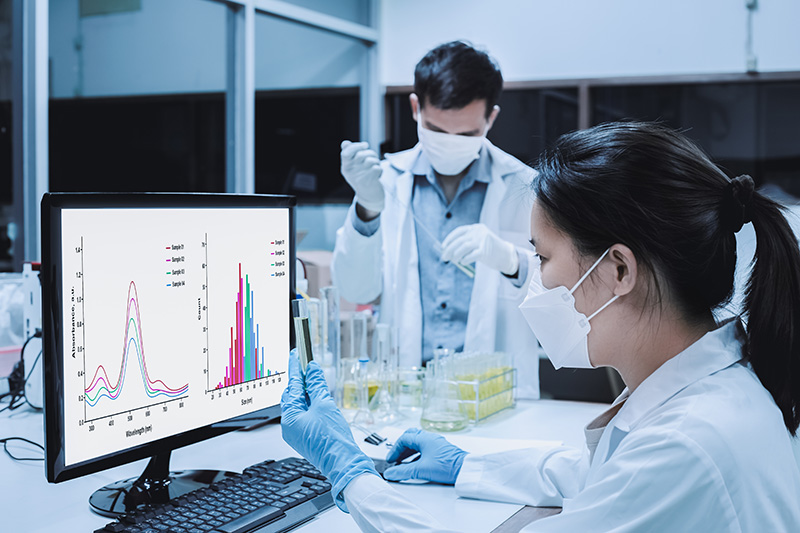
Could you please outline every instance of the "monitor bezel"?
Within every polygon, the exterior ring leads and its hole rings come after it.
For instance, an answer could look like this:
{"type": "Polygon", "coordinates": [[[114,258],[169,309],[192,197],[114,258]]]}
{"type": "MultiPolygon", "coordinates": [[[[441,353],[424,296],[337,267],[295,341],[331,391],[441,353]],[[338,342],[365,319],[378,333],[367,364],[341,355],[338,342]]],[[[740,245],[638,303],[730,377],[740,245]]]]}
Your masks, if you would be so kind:
{"type": "MultiPolygon", "coordinates": [[[[56,483],[83,476],[150,457],[202,441],[252,424],[254,418],[261,422],[278,419],[280,415],[280,404],[133,447],[67,466],[65,462],[63,376],[63,339],[60,327],[62,284],[62,274],[59,268],[61,260],[61,213],[63,209],[145,208],[289,208],[289,293],[286,300],[286,312],[291,317],[291,299],[295,298],[295,218],[296,197],[287,195],[255,195],[220,193],[45,193],[41,202],[42,265],[41,270],[44,379],[44,416],[45,472],[48,482],[56,483]]],[[[290,327],[290,347],[295,346],[294,333],[290,327]]]]}

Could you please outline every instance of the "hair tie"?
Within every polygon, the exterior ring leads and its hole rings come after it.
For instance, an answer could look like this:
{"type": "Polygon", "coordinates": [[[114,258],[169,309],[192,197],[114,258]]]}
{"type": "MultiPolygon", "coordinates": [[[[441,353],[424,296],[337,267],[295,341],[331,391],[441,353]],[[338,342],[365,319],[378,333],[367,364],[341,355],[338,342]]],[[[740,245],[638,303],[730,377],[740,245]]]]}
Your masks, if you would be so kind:
{"type": "Polygon", "coordinates": [[[751,222],[752,218],[752,204],[754,188],[754,180],[748,175],[744,174],[734,178],[724,187],[723,196],[721,207],[721,227],[734,233],[740,231],[744,224],[751,222]]]}

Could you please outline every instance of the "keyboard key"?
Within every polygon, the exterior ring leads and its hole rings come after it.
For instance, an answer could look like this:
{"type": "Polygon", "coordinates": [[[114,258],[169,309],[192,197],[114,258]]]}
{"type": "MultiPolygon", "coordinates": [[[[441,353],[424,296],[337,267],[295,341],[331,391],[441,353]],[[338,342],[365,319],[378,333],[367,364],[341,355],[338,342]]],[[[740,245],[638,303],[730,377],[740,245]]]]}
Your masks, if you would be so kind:
{"type": "Polygon", "coordinates": [[[312,496],[302,493],[297,493],[292,496],[298,501],[296,502],[301,503],[308,500],[316,494],[312,494],[312,496]]]}
{"type": "Polygon", "coordinates": [[[135,524],[143,522],[145,518],[135,513],[129,513],[119,517],[120,521],[126,524],[135,524]]]}
{"type": "Polygon", "coordinates": [[[248,531],[253,528],[270,522],[284,515],[281,510],[270,506],[266,506],[245,515],[238,519],[217,528],[217,529],[226,533],[238,533],[248,531]]]}
{"type": "Polygon", "coordinates": [[[276,493],[276,495],[281,497],[288,496],[300,490],[300,487],[291,487],[284,489],[276,493]]]}

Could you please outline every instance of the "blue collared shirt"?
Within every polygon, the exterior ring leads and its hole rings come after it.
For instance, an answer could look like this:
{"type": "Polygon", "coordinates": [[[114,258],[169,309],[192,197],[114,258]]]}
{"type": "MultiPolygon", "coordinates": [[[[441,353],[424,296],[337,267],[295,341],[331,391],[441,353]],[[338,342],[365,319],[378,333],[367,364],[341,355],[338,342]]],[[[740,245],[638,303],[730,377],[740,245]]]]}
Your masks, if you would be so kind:
{"type": "MultiPolygon", "coordinates": [[[[468,313],[474,281],[454,265],[440,261],[441,250],[425,229],[419,228],[419,221],[442,242],[449,233],[459,226],[478,223],[491,174],[491,165],[486,148],[482,148],[479,156],[462,179],[452,202],[448,205],[445,195],[423,151],[411,169],[414,179],[411,206],[416,216],[415,225],[419,262],[422,317],[422,361],[431,360],[435,348],[446,348],[456,351],[463,351],[468,313]]],[[[354,227],[361,235],[370,236],[376,232],[380,224],[380,216],[366,223],[357,216],[353,205],[348,216],[354,227]]],[[[520,270],[516,278],[508,278],[518,288],[524,283],[527,273],[527,263],[520,258],[520,270]]]]}

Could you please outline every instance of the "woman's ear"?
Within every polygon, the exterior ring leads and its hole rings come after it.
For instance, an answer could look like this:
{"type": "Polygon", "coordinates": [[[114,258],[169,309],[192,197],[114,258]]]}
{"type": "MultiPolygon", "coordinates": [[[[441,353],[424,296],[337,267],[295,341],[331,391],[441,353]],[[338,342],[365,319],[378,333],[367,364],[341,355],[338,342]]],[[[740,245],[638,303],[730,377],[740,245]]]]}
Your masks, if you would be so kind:
{"type": "Polygon", "coordinates": [[[613,293],[618,296],[622,296],[631,293],[636,286],[638,279],[638,262],[633,252],[626,246],[622,244],[614,244],[609,251],[608,256],[614,268],[614,276],[612,284],[613,293]]]}

